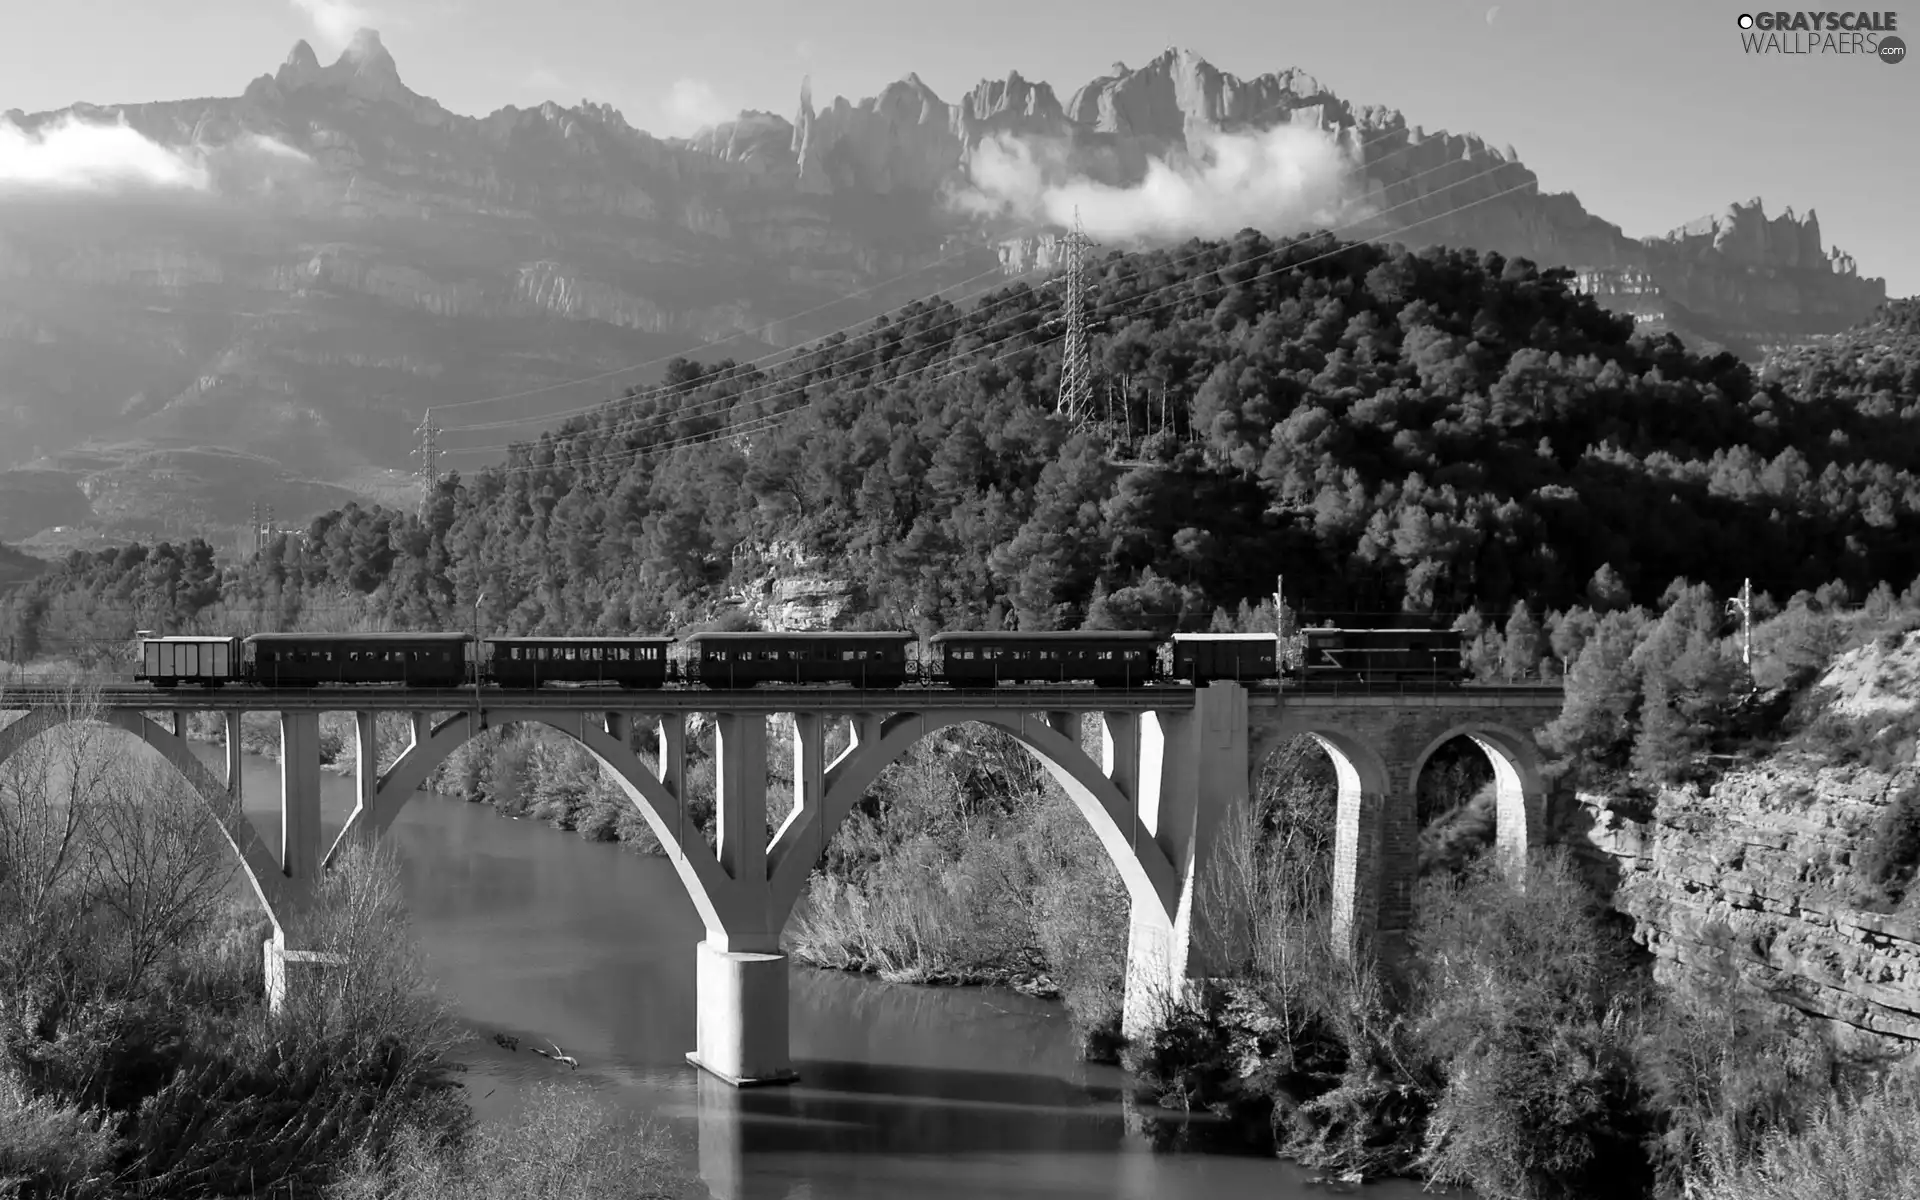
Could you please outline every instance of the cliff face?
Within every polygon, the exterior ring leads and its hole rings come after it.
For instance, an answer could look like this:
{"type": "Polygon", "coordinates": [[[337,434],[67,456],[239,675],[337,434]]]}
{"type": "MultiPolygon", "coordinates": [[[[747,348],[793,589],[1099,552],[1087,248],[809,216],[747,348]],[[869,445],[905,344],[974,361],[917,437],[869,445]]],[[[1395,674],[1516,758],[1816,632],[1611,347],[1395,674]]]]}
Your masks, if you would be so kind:
{"type": "Polygon", "coordinates": [[[1683,986],[1692,979],[1733,971],[1750,984],[1858,1038],[1920,1041],[1920,921],[1912,912],[1890,915],[1865,910],[1854,903],[1855,861],[1863,837],[1894,792],[1913,779],[1891,779],[1865,771],[1772,767],[1723,779],[1707,797],[1691,791],[1664,791],[1653,814],[1641,820],[1614,810],[1607,796],[1581,795],[1592,849],[1619,875],[1613,905],[1636,921],[1636,936],[1656,958],[1656,978],[1683,986]]]}
{"type": "MultiPolygon", "coordinates": [[[[1612,895],[1614,907],[1634,919],[1637,937],[1655,957],[1657,978],[1682,986],[1703,977],[1730,974],[1819,1019],[1855,1042],[1908,1045],[1920,1040],[1920,886],[1889,913],[1862,901],[1873,893],[1864,862],[1878,847],[1877,825],[1889,807],[1920,784],[1920,771],[1911,763],[1890,772],[1827,765],[1806,756],[1781,754],[1769,762],[1725,776],[1706,793],[1694,787],[1662,790],[1650,808],[1583,792],[1567,813],[1572,825],[1563,835],[1612,895]]],[[[1836,712],[1891,721],[1912,715],[1920,677],[1920,637],[1868,647],[1841,656],[1821,681],[1836,712]]]]}
{"type": "MultiPolygon", "coordinates": [[[[1068,97],[1012,72],[948,103],[912,75],[868,99],[816,105],[804,84],[795,118],[750,112],[690,139],[652,138],[605,105],[510,107],[480,118],[457,115],[411,90],[377,35],[364,32],[335,63],[323,65],[304,42],[237,96],[3,117],[33,138],[71,127],[123,124],[166,162],[169,187],[0,198],[0,471],[36,458],[80,487],[111,446],[229,448],[282,466],[266,495],[236,494],[235,526],[251,501],[295,503],[310,478],[361,492],[401,468],[426,409],[511,394],[514,399],[461,411],[488,431],[440,439],[454,466],[495,459],[504,443],[651,373],[635,367],[724,338],[730,356],[749,359],[999,268],[1010,274],[1052,268],[1055,235],[1012,236],[1010,220],[967,215],[952,203],[988,138],[1029,139],[1062,178],[1136,184],[1154,159],[1190,163],[1204,139],[1294,125],[1324,131],[1345,149],[1355,204],[1375,217],[1342,233],[1476,246],[1549,264],[1647,272],[1675,302],[1788,334],[1822,333],[1866,316],[1885,292],[1821,242],[1817,221],[1736,205],[1720,221],[1641,243],[1585,210],[1572,195],[1544,195],[1512,150],[1408,124],[1399,112],[1350,104],[1298,70],[1239,80],[1191,53],[1170,51],[1135,69],[1118,64],[1068,97]]],[[[164,511],[164,486],[144,501],[164,511]]]]}

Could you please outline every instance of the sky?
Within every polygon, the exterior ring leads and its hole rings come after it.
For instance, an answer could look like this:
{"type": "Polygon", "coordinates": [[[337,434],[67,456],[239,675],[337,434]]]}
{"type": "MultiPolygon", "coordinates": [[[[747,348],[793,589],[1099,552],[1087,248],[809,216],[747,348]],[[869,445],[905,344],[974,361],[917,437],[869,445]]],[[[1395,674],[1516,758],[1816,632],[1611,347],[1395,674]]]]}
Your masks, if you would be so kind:
{"type": "MultiPolygon", "coordinates": [[[[1439,0],[1268,0],[1108,0],[1095,4],[998,0],[936,5],[904,0],[710,0],[702,3],[620,0],[188,0],[164,4],[117,0],[5,1],[17,9],[0,44],[0,111],[238,94],[252,77],[273,71],[299,37],[330,62],[357,26],[377,28],[408,86],[459,113],[484,114],[505,105],[590,99],[618,106],[632,124],[659,134],[684,134],[745,107],[793,115],[803,76],[811,76],[816,105],[866,96],[913,71],[946,100],[1010,71],[1052,83],[1061,99],[1117,62],[1139,65],[1170,46],[1187,47],[1241,78],[1299,66],[1350,103],[1393,106],[1427,129],[1477,133],[1495,146],[1513,145],[1547,191],[1575,191],[1590,210],[1636,236],[1655,234],[1759,195],[1770,214],[1816,209],[1825,239],[1854,255],[1863,274],[1887,277],[1891,295],[1920,294],[1920,222],[1913,219],[1920,117],[1920,62],[1885,63],[1860,55],[1750,55],[1742,51],[1738,0],[1507,0],[1497,5],[1439,0]]],[[[1920,6],[1897,25],[1904,40],[1920,44],[1920,6]]]]}

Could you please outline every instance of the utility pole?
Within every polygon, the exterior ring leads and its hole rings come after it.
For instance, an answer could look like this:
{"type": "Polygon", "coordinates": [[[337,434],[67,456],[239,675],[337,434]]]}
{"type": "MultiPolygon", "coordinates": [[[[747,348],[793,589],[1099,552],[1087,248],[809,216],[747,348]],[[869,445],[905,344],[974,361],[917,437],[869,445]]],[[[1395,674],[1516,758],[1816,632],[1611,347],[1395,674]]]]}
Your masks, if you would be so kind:
{"type": "Polygon", "coordinates": [[[1286,642],[1284,592],[1284,575],[1277,575],[1274,597],[1276,628],[1276,677],[1283,675],[1286,665],[1286,642]]]}
{"type": "Polygon", "coordinates": [[[1086,298],[1086,251],[1093,243],[1084,235],[1076,207],[1073,229],[1063,238],[1067,251],[1066,307],[1066,339],[1064,348],[1060,391],[1057,410],[1075,425],[1092,415],[1092,374],[1086,298]]]}
{"type": "Polygon", "coordinates": [[[476,736],[478,731],[484,728],[484,714],[482,706],[481,681],[482,658],[479,637],[479,617],[481,605],[485,598],[485,591],[479,591],[474,599],[473,612],[472,670],[475,701],[473,716],[470,721],[470,736],[476,736]]]}
{"type": "Polygon", "coordinates": [[[1742,659],[1749,693],[1756,691],[1751,658],[1752,610],[1751,580],[1743,578],[1743,586],[1740,595],[1727,603],[1730,614],[1738,614],[1742,623],[1742,659]]]}
{"type": "Polygon", "coordinates": [[[423,483],[419,514],[424,521],[428,512],[437,480],[437,462],[439,455],[437,440],[438,429],[432,425],[430,408],[425,411],[422,422],[416,430],[420,440],[415,452],[420,464],[418,474],[423,483]]]}

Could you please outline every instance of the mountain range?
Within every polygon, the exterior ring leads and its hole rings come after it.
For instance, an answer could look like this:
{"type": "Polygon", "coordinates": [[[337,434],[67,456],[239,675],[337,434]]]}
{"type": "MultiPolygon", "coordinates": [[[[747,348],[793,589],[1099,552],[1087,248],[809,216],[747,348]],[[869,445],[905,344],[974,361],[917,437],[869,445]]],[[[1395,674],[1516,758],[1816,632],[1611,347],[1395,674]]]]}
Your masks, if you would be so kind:
{"type": "Polygon", "coordinates": [[[507,442],[656,374],[667,356],[753,358],[778,352],[930,293],[964,294],[1053,276],[1075,209],[1104,249],[1261,227],[1274,234],[1332,227],[1343,237],[1468,246],[1576,269],[1581,286],[1650,324],[1747,354],[1836,331],[1870,316],[1886,290],[1824,241],[1815,214],[1767,216],[1757,198],[1658,238],[1631,239],[1566,193],[1546,194],[1512,149],[1409,124],[1399,111],[1348,103],[1299,70],[1240,80],[1181,50],[1108,72],[1068,97],[1013,73],[947,103],[912,74],[869,99],[815,106],[804,83],[794,119],[756,111],[687,139],[657,139],[593,102],[461,116],[410,90],[377,34],[363,30],[336,62],[324,66],[305,42],[238,96],[4,115],[16,162],[54,164],[0,184],[0,538],[47,552],[134,536],[243,535],[261,504],[284,526],[356,496],[400,504],[417,494],[411,454],[429,408],[446,467],[496,460],[507,442]]]}

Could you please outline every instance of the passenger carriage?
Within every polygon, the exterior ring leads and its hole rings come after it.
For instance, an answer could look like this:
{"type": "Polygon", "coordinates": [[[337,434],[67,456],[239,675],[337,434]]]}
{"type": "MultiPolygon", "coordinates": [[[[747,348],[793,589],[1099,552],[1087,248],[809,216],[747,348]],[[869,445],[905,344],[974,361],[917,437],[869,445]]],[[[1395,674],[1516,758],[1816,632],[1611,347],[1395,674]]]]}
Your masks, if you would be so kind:
{"type": "Polygon", "coordinates": [[[636,689],[660,689],[668,680],[670,637],[497,637],[484,640],[481,652],[486,681],[502,688],[537,688],[553,684],[610,685],[636,689]]]}
{"type": "Polygon", "coordinates": [[[245,639],[249,679],[264,687],[305,687],[325,685],[395,684],[429,688],[450,688],[462,686],[468,679],[468,653],[474,639],[469,633],[362,633],[356,634],[272,633],[254,635],[245,639]]]}
{"type": "Polygon", "coordinates": [[[927,640],[942,668],[947,685],[954,687],[990,687],[1002,683],[1060,683],[1082,681],[1109,688],[1151,683],[1157,673],[1157,646],[1163,639],[1151,632],[1128,631],[1002,632],[942,632],[927,640]]]}
{"type": "Polygon", "coordinates": [[[709,688],[723,689],[755,686],[762,683],[809,684],[844,683],[867,688],[897,688],[907,681],[907,649],[916,639],[913,633],[886,631],[781,633],[755,632],[702,632],[682,639],[688,648],[688,670],[692,681],[709,688]]]}

